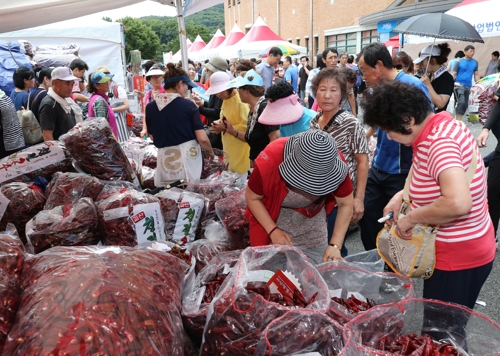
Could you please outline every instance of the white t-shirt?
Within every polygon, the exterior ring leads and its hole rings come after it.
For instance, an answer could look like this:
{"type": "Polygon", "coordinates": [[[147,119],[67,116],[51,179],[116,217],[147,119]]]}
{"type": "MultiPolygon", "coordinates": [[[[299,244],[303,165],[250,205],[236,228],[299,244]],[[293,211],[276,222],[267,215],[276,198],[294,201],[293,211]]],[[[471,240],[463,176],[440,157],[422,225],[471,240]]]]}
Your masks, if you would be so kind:
{"type": "Polygon", "coordinates": [[[110,92],[115,92],[114,90],[114,86],[116,86],[118,95],[118,97],[117,98],[114,94],[113,98],[110,99],[110,104],[113,108],[113,104],[114,104],[117,102],[123,102],[123,99],[127,99],[128,97],[125,89],[117,84],[116,83],[112,83],[114,84],[110,87],[110,92]]]}

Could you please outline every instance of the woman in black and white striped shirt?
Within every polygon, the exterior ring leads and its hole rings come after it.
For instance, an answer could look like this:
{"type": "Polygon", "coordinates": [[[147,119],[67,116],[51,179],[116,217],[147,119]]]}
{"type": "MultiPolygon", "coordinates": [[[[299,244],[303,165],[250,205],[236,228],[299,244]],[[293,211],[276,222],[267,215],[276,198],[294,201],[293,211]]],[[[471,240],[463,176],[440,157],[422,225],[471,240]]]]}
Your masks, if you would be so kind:
{"type": "Polygon", "coordinates": [[[1,89],[0,92],[0,159],[16,152],[25,147],[24,137],[16,111],[14,104],[10,98],[1,89]]]}

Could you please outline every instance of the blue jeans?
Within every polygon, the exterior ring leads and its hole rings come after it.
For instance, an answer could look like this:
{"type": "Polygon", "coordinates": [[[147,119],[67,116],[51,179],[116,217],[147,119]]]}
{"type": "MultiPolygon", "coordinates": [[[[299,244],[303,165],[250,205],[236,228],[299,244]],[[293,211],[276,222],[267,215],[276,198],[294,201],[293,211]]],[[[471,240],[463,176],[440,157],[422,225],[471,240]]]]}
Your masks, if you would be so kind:
{"type": "MultiPolygon", "coordinates": [[[[327,239],[328,243],[330,243],[330,239],[331,239],[336,219],[338,210],[338,209],[337,205],[327,217],[328,232],[327,239]]],[[[342,246],[341,251],[341,255],[342,257],[346,257],[348,255],[348,251],[345,245],[345,241],[348,235],[347,231],[342,246]]]]}

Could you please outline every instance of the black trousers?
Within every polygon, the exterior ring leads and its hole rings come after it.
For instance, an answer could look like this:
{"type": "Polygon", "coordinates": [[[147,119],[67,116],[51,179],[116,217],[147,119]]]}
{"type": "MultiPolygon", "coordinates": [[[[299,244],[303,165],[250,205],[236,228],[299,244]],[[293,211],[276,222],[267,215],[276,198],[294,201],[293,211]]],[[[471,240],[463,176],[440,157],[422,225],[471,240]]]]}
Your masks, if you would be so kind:
{"type": "Polygon", "coordinates": [[[376,248],[376,237],[385,224],[377,222],[383,215],[383,210],[391,198],[398,192],[404,188],[405,180],[408,174],[388,174],[372,167],[369,173],[366,187],[364,203],[364,214],[359,223],[361,232],[361,239],[366,251],[376,248]]]}
{"type": "Polygon", "coordinates": [[[500,153],[496,150],[495,150],[492,157],[490,158],[488,171],[487,182],[488,187],[487,192],[489,208],[489,213],[493,223],[495,234],[496,235],[499,223],[500,215],[500,153]]]}

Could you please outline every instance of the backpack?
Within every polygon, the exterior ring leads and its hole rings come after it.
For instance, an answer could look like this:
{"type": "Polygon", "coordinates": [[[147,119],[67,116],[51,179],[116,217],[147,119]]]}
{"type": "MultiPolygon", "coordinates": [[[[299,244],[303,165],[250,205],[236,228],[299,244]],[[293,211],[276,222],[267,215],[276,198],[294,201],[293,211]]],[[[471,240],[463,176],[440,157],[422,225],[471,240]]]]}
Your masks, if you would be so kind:
{"type": "MultiPolygon", "coordinates": [[[[20,122],[21,128],[23,132],[24,139],[27,144],[35,144],[39,143],[43,141],[43,136],[42,131],[40,125],[33,112],[29,108],[29,101],[30,97],[28,97],[28,102],[26,110],[18,110],[17,115],[20,122]]],[[[41,92],[41,90],[35,98],[33,102],[35,102],[41,92]]]]}

